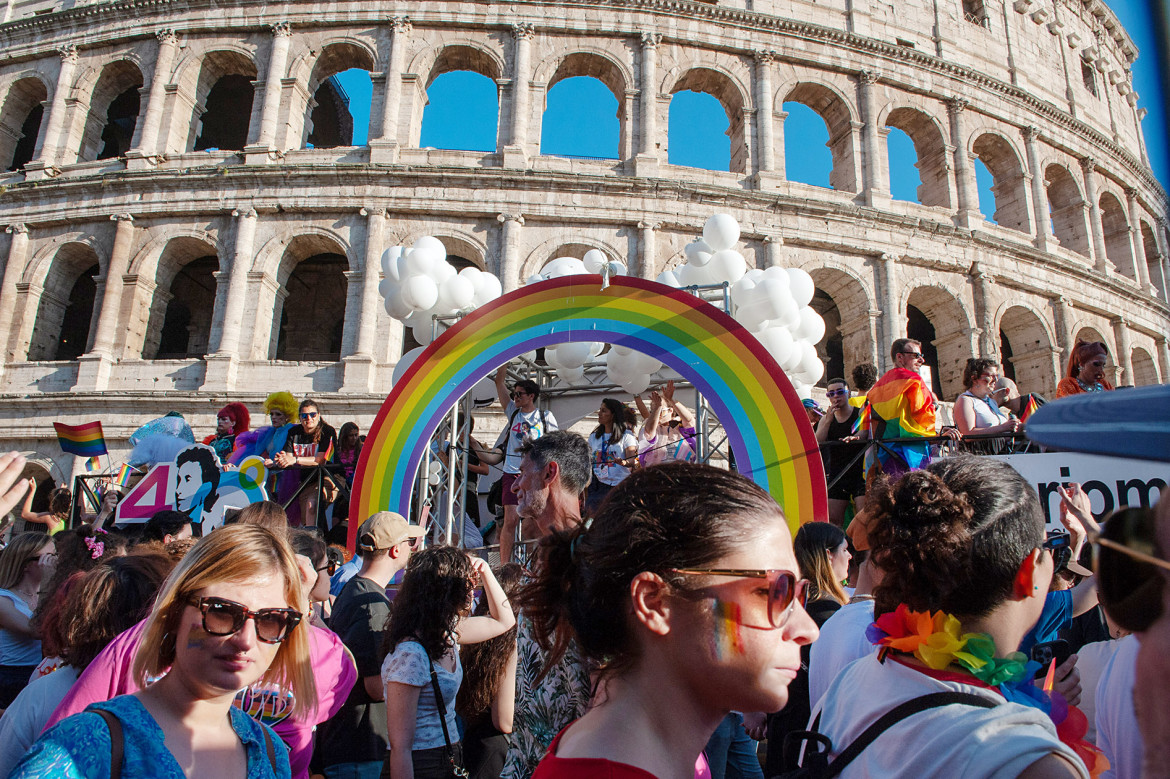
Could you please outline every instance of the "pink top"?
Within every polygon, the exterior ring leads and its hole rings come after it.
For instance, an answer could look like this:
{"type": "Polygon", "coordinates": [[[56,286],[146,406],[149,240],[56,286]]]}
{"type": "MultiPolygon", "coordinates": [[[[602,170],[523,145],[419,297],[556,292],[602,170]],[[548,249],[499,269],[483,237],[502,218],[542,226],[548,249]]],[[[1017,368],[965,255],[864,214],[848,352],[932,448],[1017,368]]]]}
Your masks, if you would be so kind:
{"type": "MultiPolygon", "coordinates": [[[[317,708],[300,718],[288,717],[292,700],[271,690],[249,688],[238,694],[234,704],[259,721],[271,726],[289,748],[291,773],[293,779],[308,779],[314,727],[330,718],[341,708],[357,678],[356,665],[339,638],[329,630],[310,625],[310,656],[318,695],[317,708]]],[[[143,621],[116,637],[94,660],[81,675],[49,719],[45,730],[64,718],[84,711],[90,704],[108,700],[118,695],[136,692],[139,688],[132,678],[131,668],[145,625],[143,621]]]]}
{"type": "MultiPolygon", "coordinates": [[[[550,745],[546,756],[542,759],[531,779],[657,779],[654,775],[642,769],[626,764],[599,758],[559,758],[556,753],[560,740],[572,723],[558,733],[550,745]]],[[[711,779],[712,774],[705,756],[700,752],[695,765],[695,779],[711,779]]]]}

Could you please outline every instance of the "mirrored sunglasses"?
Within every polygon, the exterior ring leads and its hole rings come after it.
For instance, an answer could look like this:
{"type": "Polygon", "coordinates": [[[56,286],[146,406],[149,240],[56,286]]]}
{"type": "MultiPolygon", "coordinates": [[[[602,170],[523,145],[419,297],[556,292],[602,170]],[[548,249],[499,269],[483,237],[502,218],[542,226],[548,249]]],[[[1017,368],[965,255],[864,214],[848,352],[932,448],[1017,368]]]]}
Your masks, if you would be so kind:
{"type": "Polygon", "coordinates": [[[769,622],[773,628],[781,628],[786,624],[797,602],[803,607],[806,601],[809,582],[803,579],[798,579],[795,573],[779,569],[672,569],[672,573],[689,575],[725,576],[739,578],[762,578],[768,581],[768,606],[769,622]]]}

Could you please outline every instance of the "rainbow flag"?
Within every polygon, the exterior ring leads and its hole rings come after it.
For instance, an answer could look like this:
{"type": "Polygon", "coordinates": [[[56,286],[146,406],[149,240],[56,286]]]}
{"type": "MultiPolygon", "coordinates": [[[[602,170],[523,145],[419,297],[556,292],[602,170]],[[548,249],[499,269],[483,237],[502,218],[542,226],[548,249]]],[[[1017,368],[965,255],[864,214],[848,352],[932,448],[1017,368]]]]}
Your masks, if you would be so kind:
{"type": "MultiPolygon", "coordinates": [[[[936,419],[933,396],[923,380],[917,373],[896,367],[888,372],[868,391],[863,424],[873,440],[934,436],[936,419]]],[[[890,474],[921,467],[929,461],[929,445],[891,444],[887,446],[901,457],[895,455],[878,446],[872,446],[866,456],[866,473],[876,468],[890,474]]]]}
{"type": "Polygon", "coordinates": [[[92,472],[96,470],[100,467],[100,458],[96,456],[86,459],[85,466],[87,472],[92,472]]]}
{"type": "Polygon", "coordinates": [[[132,475],[138,472],[138,470],[127,464],[123,464],[115,481],[119,486],[124,487],[129,486],[129,482],[132,475]]]}
{"type": "Polygon", "coordinates": [[[1024,401],[1019,416],[1021,422],[1026,422],[1027,420],[1034,411],[1045,403],[1040,397],[1033,393],[1030,393],[1024,397],[1024,401]]]}
{"type": "Polygon", "coordinates": [[[90,458],[98,456],[108,454],[100,422],[96,421],[87,424],[74,426],[61,423],[53,423],[59,443],[63,451],[81,457],[90,458]]]}
{"type": "Polygon", "coordinates": [[[334,454],[335,448],[335,443],[333,439],[330,439],[329,444],[325,452],[325,458],[324,462],[329,463],[332,459],[334,454]]]}

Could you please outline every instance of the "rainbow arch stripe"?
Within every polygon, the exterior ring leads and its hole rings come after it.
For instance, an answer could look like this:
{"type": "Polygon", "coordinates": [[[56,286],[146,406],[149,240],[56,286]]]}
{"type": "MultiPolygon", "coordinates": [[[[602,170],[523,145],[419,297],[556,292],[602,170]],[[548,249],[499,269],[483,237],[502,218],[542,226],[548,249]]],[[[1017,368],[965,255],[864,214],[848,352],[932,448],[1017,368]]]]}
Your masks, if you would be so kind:
{"type": "MultiPolygon", "coordinates": [[[[427,444],[444,415],[478,381],[515,356],[537,348],[566,342],[599,341],[622,345],[655,357],[695,384],[710,403],[727,432],[738,470],[772,494],[785,511],[793,532],[801,523],[827,517],[826,483],[815,435],[798,396],[774,359],[750,333],[727,314],[689,294],[652,281],[620,276],[602,291],[600,275],[574,275],[522,287],[473,312],[432,342],[399,380],[383,404],[368,435],[356,470],[351,500],[352,516],[365,517],[384,509],[408,516],[414,477],[427,444]]],[[[352,549],[359,523],[350,525],[349,543],[352,549]]]]}

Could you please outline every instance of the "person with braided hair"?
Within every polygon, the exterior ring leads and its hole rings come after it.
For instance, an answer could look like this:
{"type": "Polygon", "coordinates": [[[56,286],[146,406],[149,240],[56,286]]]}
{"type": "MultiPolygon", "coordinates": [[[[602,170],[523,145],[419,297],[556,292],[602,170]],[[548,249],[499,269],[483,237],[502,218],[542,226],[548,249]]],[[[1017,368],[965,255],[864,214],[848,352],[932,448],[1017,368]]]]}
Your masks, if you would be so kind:
{"type": "Polygon", "coordinates": [[[855,662],[839,674],[813,712],[817,732],[832,741],[828,753],[830,765],[880,718],[897,710],[903,715],[887,726],[841,770],[841,777],[881,776],[1044,777],[1088,777],[1085,761],[1094,766],[1099,751],[1063,727],[1064,744],[1055,727],[1071,707],[1056,706],[1031,682],[1038,665],[1016,650],[1042,613],[1055,565],[1045,543],[1044,519],[1035,490],[1006,463],[970,456],[954,456],[905,475],[893,486],[870,495],[876,516],[869,532],[874,562],[884,574],[874,591],[876,620],[866,634],[879,651],[855,662]]]}

